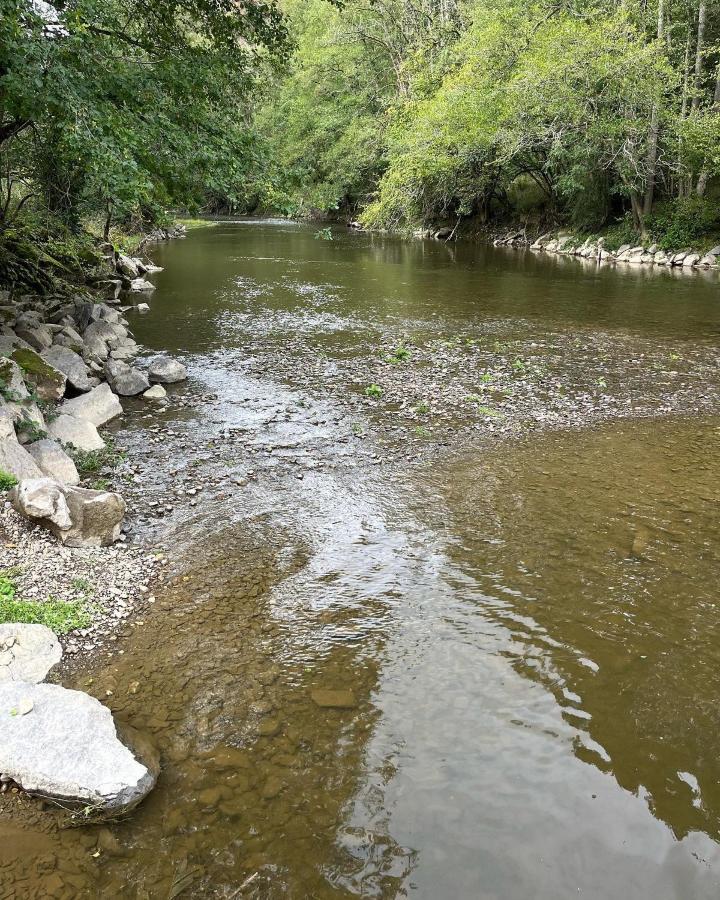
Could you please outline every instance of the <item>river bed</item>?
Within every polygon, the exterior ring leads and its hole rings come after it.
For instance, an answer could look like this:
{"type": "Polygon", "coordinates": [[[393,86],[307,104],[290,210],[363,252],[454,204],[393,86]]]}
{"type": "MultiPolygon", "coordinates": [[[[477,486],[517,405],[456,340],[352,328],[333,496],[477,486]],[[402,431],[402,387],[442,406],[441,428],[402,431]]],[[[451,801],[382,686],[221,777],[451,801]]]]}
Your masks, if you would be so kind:
{"type": "Polygon", "coordinates": [[[318,240],[310,226],[270,221],[219,224],[157,248],[153,259],[162,266],[149,314],[131,313],[138,341],[186,362],[191,378],[159,415],[132,401],[116,439],[130,452],[115,478],[131,503],[130,538],[165,550],[169,580],[90,665],[70,664],[61,682],[91,692],[160,749],[164,769],[156,789],[125,822],[67,828],[67,818],[21,796],[5,799],[0,822],[0,897],[483,898],[555,900],[567,897],[709,900],[720,896],[720,787],[717,756],[719,664],[720,286],[716,275],[591,268],[578,260],[337,231],[334,241],[318,240]]]}

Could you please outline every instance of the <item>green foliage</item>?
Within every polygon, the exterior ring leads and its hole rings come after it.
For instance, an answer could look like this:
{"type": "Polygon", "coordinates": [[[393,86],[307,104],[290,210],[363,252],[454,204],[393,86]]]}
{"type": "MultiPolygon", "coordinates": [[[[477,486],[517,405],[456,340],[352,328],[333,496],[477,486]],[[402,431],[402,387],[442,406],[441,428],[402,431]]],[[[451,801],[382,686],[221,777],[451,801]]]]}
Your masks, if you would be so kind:
{"type": "Polygon", "coordinates": [[[412,355],[411,351],[403,345],[400,345],[393,349],[391,353],[385,356],[385,361],[393,365],[396,365],[409,360],[412,355]]]}
{"type": "Polygon", "coordinates": [[[67,444],[66,449],[73,460],[81,476],[87,476],[96,474],[105,468],[113,468],[126,458],[125,452],[117,449],[113,441],[108,439],[105,447],[99,450],[84,451],[67,444]]]}
{"type": "Polygon", "coordinates": [[[703,242],[707,235],[715,235],[720,233],[720,210],[717,203],[695,196],[667,201],[657,205],[653,214],[646,222],[646,227],[652,238],[658,242],[663,250],[678,250],[685,247],[694,247],[703,242]]]}
{"type": "Polygon", "coordinates": [[[0,491],[5,492],[18,484],[18,481],[16,477],[2,469],[0,469],[0,491]]]}
{"type": "Polygon", "coordinates": [[[331,229],[329,227],[325,227],[319,230],[314,234],[315,239],[327,241],[332,241],[333,237],[331,229]]]}
{"type": "Polygon", "coordinates": [[[284,51],[286,32],[274,0],[238,4],[233,0],[156,0],[80,0],[43,6],[22,0],[3,0],[0,18],[0,152],[4,170],[13,172],[0,197],[0,216],[11,221],[25,202],[52,212],[76,229],[81,214],[90,211],[129,221],[158,219],[168,205],[196,206],[217,192],[227,199],[240,199],[246,188],[248,171],[257,164],[258,146],[248,122],[248,102],[256,74],[268,54],[284,51]]]}
{"type": "Polygon", "coordinates": [[[92,621],[92,613],[84,600],[74,601],[62,601],[51,597],[44,601],[32,601],[17,599],[15,579],[19,573],[18,568],[0,571],[0,623],[44,624],[57,634],[64,634],[76,629],[85,627],[92,621]]]}
{"type": "Polygon", "coordinates": [[[378,399],[382,396],[383,392],[381,387],[376,384],[372,384],[365,388],[365,395],[369,398],[374,399],[378,399]]]}

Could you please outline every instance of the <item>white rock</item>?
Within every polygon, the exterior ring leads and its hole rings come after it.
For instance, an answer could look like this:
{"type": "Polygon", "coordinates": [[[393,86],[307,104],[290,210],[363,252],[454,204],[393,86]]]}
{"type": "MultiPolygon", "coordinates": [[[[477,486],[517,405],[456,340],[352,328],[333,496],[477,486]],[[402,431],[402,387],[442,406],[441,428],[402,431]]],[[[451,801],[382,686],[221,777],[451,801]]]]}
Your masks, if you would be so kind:
{"type": "Polygon", "coordinates": [[[27,446],[27,451],[33,458],[44,475],[70,485],[77,485],[80,480],[77,469],[73,461],[56,441],[49,439],[43,439],[27,446]]]}
{"type": "Polygon", "coordinates": [[[119,539],[126,506],[121,496],[114,492],[90,490],[66,485],[49,478],[24,480],[10,492],[10,499],[16,511],[50,529],[63,544],[73,547],[85,547],[108,546],[119,539]]]}
{"type": "Polygon", "coordinates": [[[134,308],[139,312],[144,313],[149,312],[150,308],[149,304],[143,302],[136,304],[138,305],[134,308]]]}
{"type": "Polygon", "coordinates": [[[155,784],[155,776],[119,741],[111,712],[97,700],[82,692],[69,690],[57,685],[11,682],[0,685],[0,718],[3,738],[0,742],[0,772],[30,792],[51,798],[82,803],[98,810],[116,813],[132,807],[145,797],[155,784]],[[33,704],[26,715],[20,715],[20,709],[29,703],[33,704]]]}
{"type": "Polygon", "coordinates": [[[136,264],[133,259],[125,255],[120,254],[116,264],[118,271],[127,277],[133,279],[138,277],[138,269],[136,264]]]}
{"type": "Polygon", "coordinates": [[[58,407],[58,413],[69,415],[90,422],[96,426],[102,425],[124,412],[117,396],[108,384],[102,383],[86,394],[66,401],[58,407]]]}
{"type": "Polygon", "coordinates": [[[184,365],[168,357],[163,357],[152,362],[148,369],[148,374],[150,381],[162,383],[174,383],[187,379],[187,371],[184,365]]]}
{"type": "Polygon", "coordinates": [[[155,285],[151,282],[143,278],[135,278],[130,285],[130,290],[133,292],[149,292],[155,290],[155,285]]]}
{"type": "Polygon", "coordinates": [[[12,624],[0,624],[0,683],[14,682],[38,683],[43,681],[49,672],[62,658],[62,649],[55,634],[44,625],[11,623],[12,624]]]}
{"type": "Polygon", "coordinates": [[[19,442],[15,434],[12,419],[5,415],[0,414],[0,471],[11,474],[19,481],[26,478],[40,478],[43,474],[35,460],[19,442]]]}
{"type": "Polygon", "coordinates": [[[159,384],[155,384],[143,393],[143,399],[156,400],[164,399],[167,395],[166,390],[159,384]]]}
{"type": "Polygon", "coordinates": [[[105,443],[99,435],[95,426],[92,422],[65,414],[61,414],[48,424],[47,429],[49,435],[64,444],[71,444],[79,450],[87,451],[98,450],[105,447],[105,443]]]}

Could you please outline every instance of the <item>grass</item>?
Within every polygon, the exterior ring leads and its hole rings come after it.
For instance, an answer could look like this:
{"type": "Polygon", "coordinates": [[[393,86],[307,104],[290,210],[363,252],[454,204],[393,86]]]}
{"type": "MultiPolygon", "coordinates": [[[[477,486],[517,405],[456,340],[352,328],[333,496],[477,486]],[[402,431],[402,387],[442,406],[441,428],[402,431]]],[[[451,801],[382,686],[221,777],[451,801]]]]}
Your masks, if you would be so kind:
{"type": "Polygon", "coordinates": [[[17,478],[4,470],[0,469],[0,491],[7,491],[18,484],[17,478]]]}
{"type": "Polygon", "coordinates": [[[429,413],[429,407],[427,403],[422,402],[416,406],[415,409],[416,414],[423,415],[429,413]]]}
{"type": "Polygon", "coordinates": [[[110,481],[106,478],[98,478],[89,483],[89,487],[94,490],[101,491],[110,491],[112,486],[110,481]]]}
{"type": "Polygon", "coordinates": [[[113,468],[126,458],[126,454],[116,448],[112,441],[108,440],[106,446],[100,450],[88,451],[79,450],[71,445],[67,446],[69,454],[75,463],[80,475],[85,476],[97,474],[102,468],[113,468]]]}
{"type": "Polygon", "coordinates": [[[368,398],[377,399],[382,397],[383,392],[381,387],[376,384],[372,384],[365,388],[365,394],[368,398]]]}
{"type": "Polygon", "coordinates": [[[63,601],[50,597],[44,601],[21,600],[16,597],[15,577],[20,571],[16,568],[0,571],[0,623],[43,624],[59,635],[87,626],[92,620],[92,614],[85,600],[63,601]]]}

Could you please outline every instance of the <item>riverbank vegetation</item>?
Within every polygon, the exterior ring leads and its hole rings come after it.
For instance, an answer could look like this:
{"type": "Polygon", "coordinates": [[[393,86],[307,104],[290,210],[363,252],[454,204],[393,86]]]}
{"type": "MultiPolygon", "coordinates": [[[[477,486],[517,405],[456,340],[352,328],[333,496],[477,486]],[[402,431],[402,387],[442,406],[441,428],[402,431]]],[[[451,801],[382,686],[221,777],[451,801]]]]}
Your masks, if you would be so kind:
{"type": "Polygon", "coordinates": [[[359,218],[367,227],[413,231],[441,224],[462,233],[511,224],[539,232],[559,225],[587,235],[603,232],[617,245],[648,238],[673,248],[714,243],[720,231],[720,9],[706,0],[599,0],[593,4],[475,0],[220,0],[163,0],[148,5],[137,0],[3,1],[0,22],[0,281],[48,291],[53,279],[92,262],[97,241],[143,231],[177,213],[272,212],[298,216],[359,218]]]}
{"type": "Polygon", "coordinates": [[[238,4],[233,0],[159,0],[150,4],[136,0],[71,0],[67,3],[38,0],[0,0],[0,283],[26,285],[39,290],[50,289],[53,274],[63,277],[83,263],[92,262],[92,243],[83,236],[86,228],[108,239],[114,222],[133,232],[163,220],[170,208],[211,207],[216,196],[226,204],[248,202],[241,193],[255,164],[257,141],[247,123],[257,73],[269,71],[267,58],[282,59],[287,37],[281,14],[272,1],[238,4]]]}
{"type": "Polygon", "coordinates": [[[560,224],[590,232],[608,227],[634,242],[639,234],[667,237],[676,248],[719,230],[717,177],[720,172],[720,81],[718,77],[720,9],[704,0],[632,0],[591,4],[473,0],[350,0],[333,11],[324,0],[284,0],[295,48],[287,72],[277,79],[257,117],[258,128],[272,151],[275,177],[266,201],[292,214],[340,210],[374,227],[416,229],[440,222],[485,224],[500,220],[534,224],[539,228],[560,224]]]}

